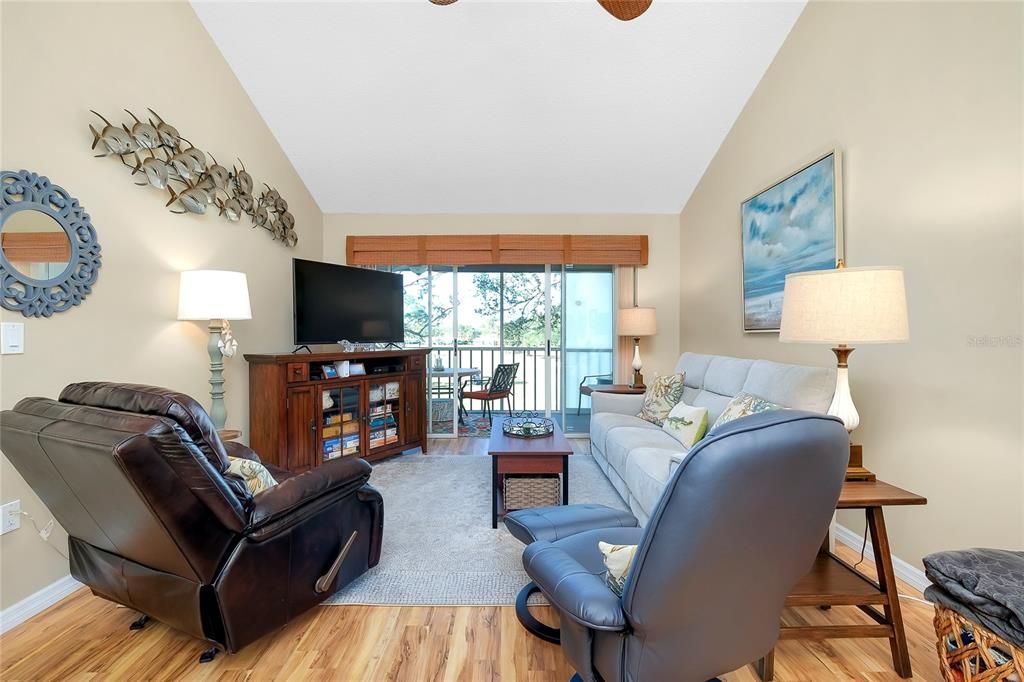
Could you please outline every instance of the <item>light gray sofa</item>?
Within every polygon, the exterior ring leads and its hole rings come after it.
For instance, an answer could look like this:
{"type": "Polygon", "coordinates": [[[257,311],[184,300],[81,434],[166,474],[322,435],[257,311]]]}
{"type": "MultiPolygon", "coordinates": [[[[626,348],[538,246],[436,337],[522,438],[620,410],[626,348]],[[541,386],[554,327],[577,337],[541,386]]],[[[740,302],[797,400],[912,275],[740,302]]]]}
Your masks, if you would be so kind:
{"type": "MultiPolygon", "coordinates": [[[[659,427],[636,416],[643,402],[643,395],[622,395],[596,392],[592,394],[591,451],[598,464],[641,523],[646,523],[672,473],[688,453],[681,444],[659,427]]],[[[736,394],[746,392],[786,407],[823,413],[827,411],[832,399],[836,380],[836,369],[785,364],[769,361],[690,353],[682,353],[675,368],[676,373],[685,372],[683,402],[709,410],[709,428],[736,394]]]]}

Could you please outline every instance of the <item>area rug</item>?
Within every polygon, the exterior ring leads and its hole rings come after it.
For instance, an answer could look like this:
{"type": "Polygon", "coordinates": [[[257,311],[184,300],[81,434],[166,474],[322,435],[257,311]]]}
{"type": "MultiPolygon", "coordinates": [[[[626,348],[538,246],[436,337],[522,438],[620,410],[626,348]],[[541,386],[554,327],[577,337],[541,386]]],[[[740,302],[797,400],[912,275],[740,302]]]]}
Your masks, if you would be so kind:
{"type": "MultiPolygon", "coordinates": [[[[497,530],[490,527],[490,457],[475,455],[404,455],[376,464],[369,482],[381,491],[384,501],[384,530],[381,563],[329,599],[325,604],[404,605],[511,605],[528,578],[520,563],[523,547],[500,523],[497,530]]],[[[590,455],[570,456],[570,502],[603,504],[620,509],[627,508],[590,455]]]]}
{"type": "MultiPolygon", "coordinates": [[[[486,417],[482,417],[474,415],[470,416],[459,421],[458,437],[489,438],[491,431],[491,421],[486,417]]],[[[450,434],[452,431],[452,419],[445,420],[434,420],[432,423],[433,432],[439,434],[450,434]]]]}

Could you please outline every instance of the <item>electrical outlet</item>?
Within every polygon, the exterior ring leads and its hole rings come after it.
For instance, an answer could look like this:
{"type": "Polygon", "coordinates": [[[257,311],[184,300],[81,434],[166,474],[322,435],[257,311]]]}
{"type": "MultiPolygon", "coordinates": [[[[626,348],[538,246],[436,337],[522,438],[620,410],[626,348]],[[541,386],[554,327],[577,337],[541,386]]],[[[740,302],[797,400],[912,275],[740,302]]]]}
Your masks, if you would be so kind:
{"type": "Polygon", "coordinates": [[[16,500],[0,507],[0,535],[19,529],[21,525],[21,519],[22,513],[21,511],[20,500],[16,500]]]}

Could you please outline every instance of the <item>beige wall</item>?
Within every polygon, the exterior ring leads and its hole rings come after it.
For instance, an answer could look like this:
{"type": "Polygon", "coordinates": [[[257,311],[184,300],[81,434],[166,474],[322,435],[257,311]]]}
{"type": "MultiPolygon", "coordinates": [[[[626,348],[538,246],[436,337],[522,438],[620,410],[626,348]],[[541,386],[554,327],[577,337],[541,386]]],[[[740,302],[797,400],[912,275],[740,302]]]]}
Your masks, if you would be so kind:
{"type": "MultiPolygon", "coordinates": [[[[851,358],[851,381],[863,422],[854,435],[864,444],[866,464],[883,478],[929,497],[928,507],[887,511],[895,554],[910,562],[938,549],[974,546],[1022,547],[1024,537],[1021,419],[1022,248],[1021,3],[814,3],[807,7],[713,160],[681,216],[681,346],[686,349],[825,365],[834,361],[827,347],[779,344],[777,335],[746,335],[741,332],[739,202],[835,144],[845,153],[846,252],[849,265],[900,265],[906,269],[912,340],[908,345],[862,347],[851,358]],[[994,345],[977,345],[977,337],[992,337],[994,345]]],[[[860,534],[864,520],[849,513],[841,521],[860,534]]]]}
{"type": "MultiPolygon", "coordinates": [[[[291,347],[291,257],[321,257],[321,212],[188,4],[4,2],[2,12],[2,164],[5,169],[29,169],[45,175],[79,199],[91,216],[103,249],[103,263],[95,289],[81,306],[48,319],[30,319],[4,312],[3,320],[26,322],[26,354],[1,358],[0,402],[5,409],[28,395],[55,396],[68,381],[100,379],[160,384],[208,400],[206,330],[201,323],[175,321],[178,271],[202,266],[247,272],[254,319],[233,324],[242,351],[277,351],[291,347]],[[133,186],[127,170],[112,159],[93,159],[87,125],[96,122],[89,108],[121,121],[125,106],[140,115],[148,105],[165,117],[192,141],[228,165],[239,156],[258,181],[275,185],[288,200],[299,232],[299,248],[290,250],[244,221],[235,225],[215,216],[173,216],[163,205],[167,197],[154,189],[133,186]]],[[[65,560],[40,540],[26,520],[21,530],[0,537],[0,607],[7,607],[68,573],[65,560]]],[[[247,364],[238,356],[226,363],[228,426],[247,426],[247,364]]],[[[20,498],[24,508],[43,525],[51,516],[5,458],[0,458],[0,496],[4,502],[20,498]]],[[[57,533],[50,542],[63,547],[63,536],[57,533]]]]}
{"type": "Polygon", "coordinates": [[[649,266],[640,269],[638,277],[639,303],[657,308],[658,335],[641,341],[646,378],[671,371],[679,355],[679,273],[677,255],[679,251],[679,226],[677,216],[645,214],[619,215],[538,215],[534,214],[500,215],[437,214],[425,215],[325,214],[324,219],[324,259],[342,264],[345,260],[345,240],[347,235],[474,234],[514,233],[528,234],[649,234],[649,266]]]}

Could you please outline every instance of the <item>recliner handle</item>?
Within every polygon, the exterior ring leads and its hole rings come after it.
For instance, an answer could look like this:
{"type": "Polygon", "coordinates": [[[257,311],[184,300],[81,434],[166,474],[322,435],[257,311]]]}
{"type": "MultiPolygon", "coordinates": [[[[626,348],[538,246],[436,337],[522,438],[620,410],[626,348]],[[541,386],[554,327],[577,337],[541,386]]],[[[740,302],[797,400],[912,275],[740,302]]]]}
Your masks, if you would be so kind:
{"type": "Polygon", "coordinates": [[[334,581],[341,566],[344,560],[350,551],[359,532],[354,530],[332,564],[328,572],[317,580],[315,584],[314,589],[317,594],[321,594],[328,591],[329,587],[334,581]]]}

